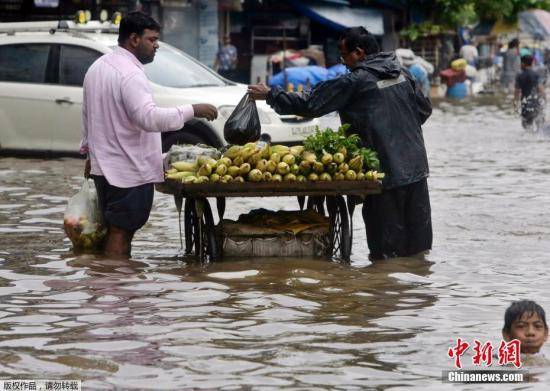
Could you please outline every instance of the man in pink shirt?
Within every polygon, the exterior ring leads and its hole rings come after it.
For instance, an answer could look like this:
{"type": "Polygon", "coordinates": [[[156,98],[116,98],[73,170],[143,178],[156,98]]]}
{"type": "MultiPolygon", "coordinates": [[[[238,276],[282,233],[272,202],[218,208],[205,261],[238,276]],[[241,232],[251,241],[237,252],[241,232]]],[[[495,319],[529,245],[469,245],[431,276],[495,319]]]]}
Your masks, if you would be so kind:
{"type": "Polygon", "coordinates": [[[105,245],[105,255],[117,257],[129,257],[131,250],[131,243],[134,233],[147,222],[153,202],[154,183],[164,181],[160,133],[182,129],[185,122],[195,117],[213,120],[217,118],[217,109],[209,104],[186,105],[170,108],[158,108],[153,100],[153,95],[142,66],[153,61],[158,45],[160,26],[154,19],[140,12],[131,12],[121,20],[118,40],[119,46],[112,52],[101,57],[93,63],[85,76],[83,106],[83,135],[80,152],[89,153],[84,175],[93,177],[98,192],[99,206],[108,229],[105,245]]]}

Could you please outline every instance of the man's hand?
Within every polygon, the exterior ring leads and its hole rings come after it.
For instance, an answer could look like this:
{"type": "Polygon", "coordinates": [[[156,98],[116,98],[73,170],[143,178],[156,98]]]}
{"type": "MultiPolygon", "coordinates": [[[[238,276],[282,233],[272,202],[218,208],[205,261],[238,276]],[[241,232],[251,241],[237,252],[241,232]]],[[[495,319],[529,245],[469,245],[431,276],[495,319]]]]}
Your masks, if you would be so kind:
{"type": "Polygon", "coordinates": [[[204,118],[210,121],[214,120],[217,118],[218,114],[216,107],[210,104],[206,104],[205,103],[201,104],[194,104],[192,105],[194,112],[194,117],[200,118],[204,118]]]}
{"type": "Polygon", "coordinates": [[[85,162],[84,173],[84,178],[88,179],[90,176],[91,165],[90,160],[88,157],[85,162]]]}
{"type": "Polygon", "coordinates": [[[256,100],[265,100],[270,90],[265,84],[256,84],[254,85],[249,85],[247,91],[251,97],[252,98],[256,100]]]}

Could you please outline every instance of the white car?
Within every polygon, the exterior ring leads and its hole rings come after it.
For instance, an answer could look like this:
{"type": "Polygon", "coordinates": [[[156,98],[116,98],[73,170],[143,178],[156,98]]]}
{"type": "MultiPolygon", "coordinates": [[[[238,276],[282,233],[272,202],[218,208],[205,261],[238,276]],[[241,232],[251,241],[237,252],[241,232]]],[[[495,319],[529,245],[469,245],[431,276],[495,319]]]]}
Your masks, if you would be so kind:
{"type": "MultiPolygon", "coordinates": [[[[77,152],[81,136],[82,83],[87,69],[98,57],[113,50],[117,45],[117,28],[107,23],[91,22],[83,26],[64,21],[51,22],[0,23],[0,151],[30,151],[77,152]]],[[[167,150],[173,143],[204,143],[217,147],[225,145],[223,130],[225,122],[246,91],[246,85],[238,84],[227,80],[183,52],[165,43],[161,42],[154,61],[144,67],[151,82],[157,104],[164,107],[197,103],[211,103],[219,109],[218,119],[212,122],[194,119],[186,123],[185,127],[179,131],[163,133],[163,150],[167,150]]],[[[319,120],[290,116],[280,116],[263,102],[257,102],[262,131],[269,134],[273,142],[290,144],[300,142],[315,130],[319,120]]]]}

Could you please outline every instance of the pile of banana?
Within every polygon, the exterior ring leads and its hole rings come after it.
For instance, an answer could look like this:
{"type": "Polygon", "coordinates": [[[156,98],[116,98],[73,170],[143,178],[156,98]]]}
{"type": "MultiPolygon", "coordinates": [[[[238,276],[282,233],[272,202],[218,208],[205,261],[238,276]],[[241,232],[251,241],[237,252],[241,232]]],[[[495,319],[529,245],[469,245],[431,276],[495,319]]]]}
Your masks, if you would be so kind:
{"type": "Polygon", "coordinates": [[[216,160],[208,157],[199,157],[196,162],[174,162],[166,173],[166,179],[180,181],[184,184],[213,182],[215,183],[272,181],[276,182],[289,181],[344,181],[366,180],[377,181],[384,178],[384,174],[365,170],[362,155],[349,156],[345,148],[341,148],[338,152],[333,154],[325,153],[319,158],[316,154],[310,151],[304,150],[304,146],[296,146],[290,147],[282,145],[269,146],[262,143],[248,143],[242,146],[235,145],[226,150],[220,159],[216,160]]]}

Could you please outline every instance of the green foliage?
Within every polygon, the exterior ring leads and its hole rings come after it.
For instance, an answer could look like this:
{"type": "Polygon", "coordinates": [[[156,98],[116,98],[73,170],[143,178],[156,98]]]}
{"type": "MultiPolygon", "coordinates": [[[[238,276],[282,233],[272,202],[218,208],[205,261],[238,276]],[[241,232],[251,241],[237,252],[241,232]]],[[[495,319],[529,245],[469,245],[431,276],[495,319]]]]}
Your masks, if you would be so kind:
{"type": "Polygon", "coordinates": [[[346,136],[346,131],[351,126],[348,124],[344,124],[335,132],[330,127],[322,131],[317,127],[316,133],[307,137],[304,142],[305,150],[314,152],[320,160],[325,153],[334,154],[338,152],[342,152],[348,156],[362,156],[364,164],[370,169],[377,170],[381,169],[377,154],[375,151],[368,148],[360,148],[360,137],[356,134],[346,136]]]}
{"type": "Polygon", "coordinates": [[[342,148],[346,149],[348,153],[352,153],[358,150],[360,139],[358,135],[354,134],[346,136],[345,132],[351,126],[348,124],[343,124],[335,133],[331,128],[327,128],[322,132],[318,126],[315,134],[308,136],[304,142],[305,150],[313,151],[320,159],[325,152],[328,153],[333,154],[337,152],[342,148]]]}
{"type": "Polygon", "coordinates": [[[403,37],[407,38],[412,41],[414,41],[420,37],[424,37],[432,35],[436,35],[442,32],[443,26],[431,23],[432,22],[424,22],[420,24],[413,24],[401,30],[400,33],[403,37]]]}
{"type": "Polygon", "coordinates": [[[529,9],[536,8],[550,10],[550,0],[474,0],[470,0],[474,4],[476,12],[480,19],[487,20],[495,20],[502,19],[508,22],[516,21],[518,13],[529,9]]]}
{"type": "Polygon", "coordinates": [[[495,20],[502,19],[508,22],[516,21],[518,13],[529,9],[536,8],[544,9],[550,11],[550,0],[412,0],[408,2],[410,9],[422,10],[428,21],[418,25],[413,25],[403,30],[402,34],[412,40],[414,40],[421,36],[437,34],[431,27],[438,26],[441,28],[454,28],[458,26],[474,22],[476,20],[495,20]]]}

